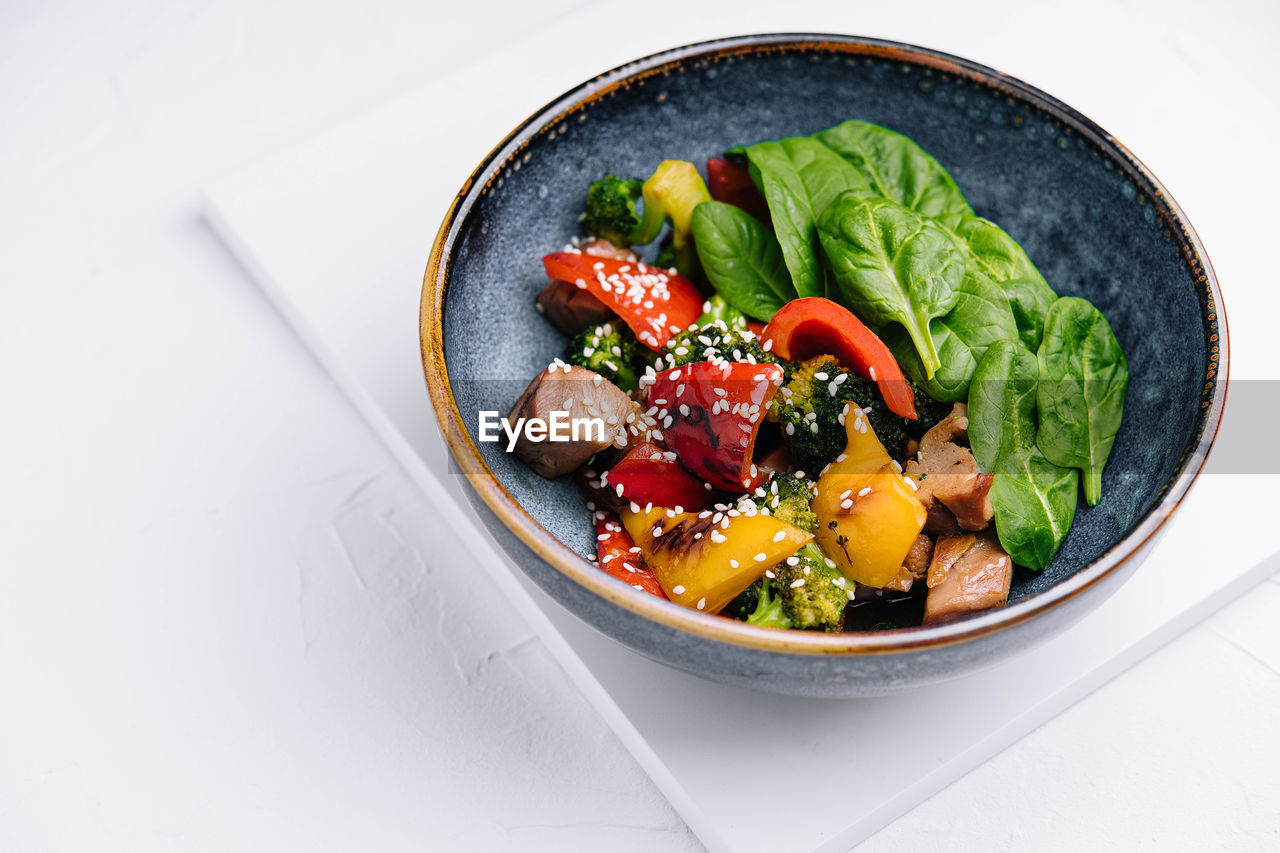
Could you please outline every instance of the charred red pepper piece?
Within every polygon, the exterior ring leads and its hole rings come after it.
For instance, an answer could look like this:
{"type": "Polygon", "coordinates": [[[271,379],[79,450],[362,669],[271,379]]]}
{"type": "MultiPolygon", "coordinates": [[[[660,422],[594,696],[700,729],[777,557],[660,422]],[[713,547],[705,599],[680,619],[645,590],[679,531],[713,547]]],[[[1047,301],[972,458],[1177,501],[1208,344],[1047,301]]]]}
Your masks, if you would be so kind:
{"type": "Polygon", "coordinates": [[[616,492],[617,486],[623,486],[619,498],[642,507],[649,505],[681,511],[700,511],[710,504],[712,493],[705,489],[702,482],[685,470],[675,458],[674,451],[668,456],[660,446],[646,442],[633,447],[605,476],[603,486],[616,492]]]}
{"type": "Polygon", "coordinates": [[[765,224],[770,226],[771,220],[766,201],[752,180],[747,166],[727,159],[711,158],[707,162],[708,188],[713,199],[737,206],[765,224]]]}
{"type": "Polygon", "coordinates": [[[645,562],[640,552],[616,515],[601,512],[597,514],[597,554],[599,567],[608,574],[625,582],[636,588],[662,598],[667,598],[656,578],[645,562]]]}
{"type": "Polygon", "coordinates": [[[659,373],[648,393],[649,404],[659,407],[658,418],[664,443],[675,453],[683,466],[715,488],[733,492],[754,489],[767,478],[752,462],[755,439],[771,400],[782,381],[783,371],[779,365],[721,361],[692,363],[659,373]]]}
{"type": "Polygon", "coordinates": [[[572,252],[547,254],[542,260],[549,278],[574,284],[587,290],[621,318],[635,334],[639,341],[652,349],[661,350],[672,335],[694,323],[701,314],[703,297],[691,281],[667,270],[637,262],[572,252]]]}
{"type": "Polygon", "coordinates": [[[889,409],[900,416],[912,419],[917,419],[913,392],[891,352],[881,339],[847,309],[830,300],[820,297],[805,297],[788,302],[769,321],[762,337],[773,353],[784,359],[802,360],[820,354],[831,354],[842,364],[854,368],[860,376],[875,381],[889,409]]]}

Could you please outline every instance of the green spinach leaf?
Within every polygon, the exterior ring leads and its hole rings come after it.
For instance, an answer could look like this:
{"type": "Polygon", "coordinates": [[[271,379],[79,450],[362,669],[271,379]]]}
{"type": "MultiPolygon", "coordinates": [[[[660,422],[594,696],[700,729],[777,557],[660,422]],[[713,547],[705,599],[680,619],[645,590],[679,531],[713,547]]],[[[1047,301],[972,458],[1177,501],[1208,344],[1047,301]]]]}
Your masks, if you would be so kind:
{"type": "Polygon", "coordinates": [[[1011,308],[1022,343],[1033,351],[1040,345],[1045,315],[1057,296],[1017,242],[994,223],[979,216],[943,216],[938,220],[956,235],[967,252],[971,266],[982,271],[1002,286],[1011,308]]]}
{"type": "Polygon", "coordinates": [[[1037,397],[1040,426],[1036,442],[1046,458],[1061,466],[1081,469],[1086,503],[1096,505],[1100,499],[1102,472],[1121,422],[1128,379],[1127,362],[1106,318],[1089,301],[1076,297],[1063,297],[1051,306],[1046,319],[1043,339],[1038,352],[1040,379],[1037,397]]]}
{"type": "Polygon", "coordinates": [[[849,162],[860,172],[874,191],[926,216],[937,216],[950,213],[970,215],[974,213],[951,175],[931,156],[909,137],[875,124],[856,120],[850,120],[818,133],[815,137],[849,162]]]}
{"type": "Polygon", "coordinates": [[[766,322],[788,301],[798,296],[789,278],[778,241],[768,228],[740,208],[721,202],[712,201],[700,204],[693,212],[692,229],[696,247],[703,271],[725,301],[743,313],[766,322]]]}
{"type": "Polygon", "coordinates": [[[1078,471],[1056,466],[1037,447],[1036,401],[1039,370],[1036,356],[1013,341],[1001,341],[990,346],[975,371],[970,388],[968,408],[970,445],[980,469],[994,474],[990,495],[996,528],[1001,544],[1015,562],[1038,571],[1051,563],[1073,521],[1078,495],[1078,471]]]}
{"type": "Polygon", "coordinates": [[[848,192],[827,206],[819,219],[818,233],[844,303],[872,326],[883,327],[892,322],[901,324],[912,341],[926,379],[932,378],[942,364],[929,327],[930,319],[946,314],[956,304],[965,269],[964,255],[943,227],[892,200],[864,193],[848,192]]]}
{"type": "Polygon", "coordinates": [[[826,286],[817,243],[816,224],[821,213],[842,192],[867,188],[866,181],[849,163],[818,141],[803,136],[753,144],[746,148],[751,173],[766,199],[773,225],[796,292],[801,296],[825,295],[826,286]]]}
{"type": "Polygon", "coordinates": [[[945,316],[930,321],[930,332],[937,347],[941,365],[932,378],[926,378],[920,359],[904,329],[896,326],[885,331],[884,340],[907,375],[925,390],[932,399],[948,403],[966,399],[973,373],[989,346],[998,341],[1017,340],[1017,327],[1007,299],[1000,287],[985,274],[970,267],[961,282],[955,306],[945,316]]]}

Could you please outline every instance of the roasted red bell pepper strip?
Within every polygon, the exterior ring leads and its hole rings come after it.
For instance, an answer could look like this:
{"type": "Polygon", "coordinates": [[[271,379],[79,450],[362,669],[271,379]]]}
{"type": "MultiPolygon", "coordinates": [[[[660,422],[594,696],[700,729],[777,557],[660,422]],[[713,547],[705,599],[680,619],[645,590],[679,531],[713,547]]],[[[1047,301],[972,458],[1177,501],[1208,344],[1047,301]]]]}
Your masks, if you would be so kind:
{"type": "Polygon", "coordinates": [[[574,252],[561,252],[547,255],[542,259],[549,278],[574,284],[589,291],[628,325],[642,344],[660,351],[673,334],[693,324],[702,313],[703,296],[688,279],[663,269],[641,263],[574,252]]]}
{"type": "Polygon", "coordinates": [[[787,302],[767,324],[762,339],[772,352],[784,359],[800,360],[821,354],[831,354],[844,365],[851,367],[860,375],[875,382],[889,409],[900,416],[912,419],[917,419],[913,392],[892,354],[880,338],[847,309],[832,301],[821,297],[805,297],[787,302]]]}
{"type": "Polygon", "coordinates": [[[780,365],[721,361],[688,364],[659,373],[648,391],[649,405],[658,407],[657,417],[664,442],[675,453],[683,466],[714,488],[734,492],[754,489],[768,478],[752,462],[755,439],[771,400],[784,378],[780,365]]]}
{"type": "Polygon", "coordinates": [[[766,201],[752,180],[747,166],[727,159],[711,158],[707,162],[708,188],[713,199],[736,206],[748,213],[766,225],[772,224],[766,201]]]}
{"type": "Polygon", "coordinates": [[[646,564],[639,550],[617,516],[610,513],[598,513],[596,525],[598,566],[607,573],[641,590],[665,599],[667,598],[656,578],[646,564]]]}
{"type": "Polygon", "coordinates": [[[711,504],[712,495],[700,481],[683,468],[676,459],[676,454],[646,441],[634,447],[603,476],[603,486],[614,490],[620,500],[630,502],[642,507],[649,505],[681,511],[700,511],[711,504]]]}

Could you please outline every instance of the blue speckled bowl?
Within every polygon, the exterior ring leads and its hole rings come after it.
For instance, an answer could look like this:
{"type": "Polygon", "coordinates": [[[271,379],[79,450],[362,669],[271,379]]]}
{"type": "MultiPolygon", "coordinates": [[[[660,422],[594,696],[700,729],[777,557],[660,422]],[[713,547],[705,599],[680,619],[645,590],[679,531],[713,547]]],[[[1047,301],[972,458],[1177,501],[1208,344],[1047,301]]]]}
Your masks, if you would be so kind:
{"type": "Polygon", "coordinates": [[[1110,595],[1137,567],[1200,470],[1220,419],[1226,389],[1227,339],[1218,285],[1198,239],[1175,203],[1142,164],[1093,122],[1039,90],[975,63],[920,48],[849,36],[760,34],[682,47],[611,70],[565,94],[522,124],[487,156],[461,191],[439,232],[425,278],[420,320],[427,382],[440,423],[491,532],[529,576],[564,606],[603,632],[657,660],[718,681],[783,693],[818,696],[872,695],[959,676],[1031,647],[1071,624],[1110,595]],[[1125,350],[1131,374],[1125,417],[1108,466],[1101,505],[1081,509],[1056,561],[1043,572],[1017,574],[1007,607],[944,626],[834,635],[759,629],[664,602],[605,575],[583,558],[594,551],[594,529],[570,481],[545,482],[495,444],[474,442],[479,409],[508,410],[531,376],[563,351],[566,341],[533,307],[544,280],[540,259],[575,235],[586,186],[605,172],[645,175],[663,158],[703,161],[736,144],[817,131],[848,118],[866,119],[908,134],[949,168],[975,209],[1018,239],[1060,295],[1085,295],[1106,314],[1125,350]]]}

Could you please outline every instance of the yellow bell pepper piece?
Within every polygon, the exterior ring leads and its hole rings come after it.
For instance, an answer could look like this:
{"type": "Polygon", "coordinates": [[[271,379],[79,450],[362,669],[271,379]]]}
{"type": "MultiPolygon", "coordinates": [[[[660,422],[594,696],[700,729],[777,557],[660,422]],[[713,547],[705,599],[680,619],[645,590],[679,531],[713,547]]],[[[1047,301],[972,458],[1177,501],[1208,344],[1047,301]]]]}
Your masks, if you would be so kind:
{"type": "Polygon", "coordinates": [[[825,470],[818,483],[812,506],[818,519],[817,542],[847,578],[871,587],[881,588],[893,581],[925,522],[926,510],[875,435],[867,420],[852,406],[846,414],[847,447],[844,453],[825,470]]]}
{"type": "Polygon", "coordinates": [[[668,518],[666,509],[654,508],[647,512],[622,511],[623,524],[669,599],[683,605],[710,613],[717,612],[758,578],[767,569],[790,556],[813,538],[812,534],[767,515],[739,515],[728,517],[728,526],[688,511],[668,518]]]}
{"type": "MultiPolygon", "coordinates": [[[[667,160],[662,162],[641,187],[644,201],[644,219],[640,227],[641,232],[653,229],[653,211],[671,219],[676,250],[682,247],[691,231],[691,219],[695,208],[701,203],[712,200],[707,188],[693,163],[687,161],[667,160]]],[[[648,242],[658,235],[654,230],[652,237],[638,242],[648,242]]],[[[661,218],[656,223],[661,228],[661,218]]]]}

